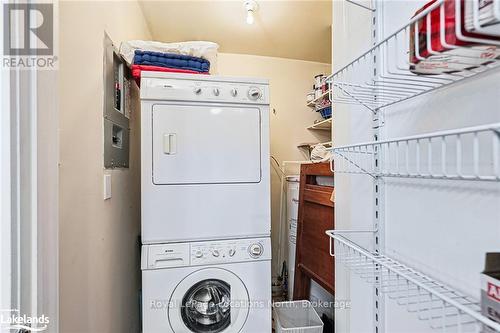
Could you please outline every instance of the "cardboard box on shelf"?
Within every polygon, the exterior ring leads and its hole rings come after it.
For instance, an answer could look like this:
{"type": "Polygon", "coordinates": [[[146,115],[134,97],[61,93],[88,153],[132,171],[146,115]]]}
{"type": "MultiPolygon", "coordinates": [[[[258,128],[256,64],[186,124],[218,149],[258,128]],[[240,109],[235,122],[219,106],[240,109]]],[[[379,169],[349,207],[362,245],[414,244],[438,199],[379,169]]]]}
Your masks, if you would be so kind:
{"type": "MultiPolygon", "coordinates": [[[[500,323],[500,253],[487,253],[486,258],[485,269],[481,275],[481,306],[482,314],[492,320],[500,323]]],[[[485,326],[483,333],[494,333],[495,331],[485,326]]]]}

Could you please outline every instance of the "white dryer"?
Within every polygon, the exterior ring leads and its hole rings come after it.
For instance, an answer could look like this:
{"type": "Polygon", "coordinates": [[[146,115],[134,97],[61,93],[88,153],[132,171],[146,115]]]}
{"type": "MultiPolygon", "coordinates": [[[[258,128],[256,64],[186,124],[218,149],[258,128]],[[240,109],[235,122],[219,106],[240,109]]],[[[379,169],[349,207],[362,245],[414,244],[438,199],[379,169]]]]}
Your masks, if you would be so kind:
{"type": "Polygon", "coordinates": [[[183,243],[177,243],[162,245],[143,245],[142,252],[143,312],[143,333],[206,333],[270,333],[272,329],[271,310],[271,247],[269,238],[183,243]]]}
{"type": "Polygon", "coordinates": [[[153,72],[142,72],[141,87],[142,235],[142,244],[249,237],[264,237],[270,235],[270,182],[269,159],[269,92],[267,80],[153,72]]]}

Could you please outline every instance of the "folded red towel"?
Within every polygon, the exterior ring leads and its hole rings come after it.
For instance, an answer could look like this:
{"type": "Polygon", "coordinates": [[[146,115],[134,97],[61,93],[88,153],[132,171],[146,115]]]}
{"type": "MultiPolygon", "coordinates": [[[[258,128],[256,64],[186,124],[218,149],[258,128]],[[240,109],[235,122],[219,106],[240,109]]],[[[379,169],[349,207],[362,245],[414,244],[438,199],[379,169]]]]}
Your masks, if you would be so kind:
{"type": "Polygon", "coordinates": [[[153,66],[145,65],[135,65],[135,64],[131,66],[132,75],[136,81],[139,86],[140,82],[140,79],[142,70],[143,71],[152,71],[167,72],[176,73],[197,74],[208,75],[208,72],[201,72],[190,70],[178,69],[166,67],[153,66]]]}

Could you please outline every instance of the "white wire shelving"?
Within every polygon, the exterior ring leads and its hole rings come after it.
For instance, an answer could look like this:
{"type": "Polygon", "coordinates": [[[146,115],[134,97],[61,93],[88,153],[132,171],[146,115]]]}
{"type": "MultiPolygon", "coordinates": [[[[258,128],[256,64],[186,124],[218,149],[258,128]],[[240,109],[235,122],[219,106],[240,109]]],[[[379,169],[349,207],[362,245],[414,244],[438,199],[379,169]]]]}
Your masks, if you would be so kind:
{"type": "Polygon", "coordinates": [[[439,332],[458,332],[462,333],[471,332],[477,333],[482,332],[500,332],[500,323],[497,323],[482,315],[480,305],[476,300],[424,274],[382,254],[372,253],[343,236],[337,231],[331,230],[326,232],[330,239],[330,254],[335,257],[337,262],[344,264],[350,271],[358,275],[364,280],[372,285],[399,305],[405,307],[408,312],[413,313],[422,321],[427,321],[431,328],[439,332]]]}
{"type": "Polygon", "coordinates": [[[332,127],[332,118],[327,118],[329,119],[322,120],[315,123],[314,124],[307,127],[308,130],[324,130],[331,131],[332,127]]]}
{"type": "Polygon", "coordinates": [[[317,109],[321,107],[321,105],[319,107],[318,104],[319,104],[328,97],[329,97],[329,91],[326,91],[319,96],[308,102],[307,101],[307,106],[312,108],[317,109]]]}
{"type": "MultiPolygon", "coordinates": [[[[333,103],[354,104],[362,105],[373,112],[380,108],[386,107],[469,78],[498,67],[500,62],[499,52],[500,40],[496,39],[481,26],[478,1],[448,0],[437,0],[416,15],[404,26],[383,40],[326,79],[331,84],[330,99],[333,103]],[[359,79],[364,76],[359,74],[368,71],[373,71],[374,61],[378,68],[372,80],[359,79]],[[463,18],[461,14],[466,6],[472,6],[472,15],[463,18]],[[463,25],[473,27],[478,34],[472,35],[462,30],[463,25]],[[439,75],[421,75],[423,71],[437,73],[436,68],[440,68],[439,75]],[[450,17],[455,19],[454,30],[450,30],[450,17]],[[440,26],[439,32],[435,33],[433,27],[440,26]],[[418,32],[423,28],[429,33],[418,32]],[[414,73],[418,70],[419,74],[414,73]]],[[[495,6],[495,12],[500,17],[500,6],[495,6]]]]}
{"type": "MultiPolygon", "coordinates": [[[[364,230],[331,230],[326,232],[330,239],[330,252],[338,265],[342,264],[373,287],[374,317],[373,326],[375,332],[385,332],[385,299],[391,299],[439,332],[493,332],[500,333],[500,325],[482,314],[477,300],[399,261],[384,255],[386,220],[385,177],[416,179],[460,180],[499,182],[500,178],[500,123],[448,130],[387,139],[386,134],[394,131],[382,131],[381,127],[385,126],[383,114],[388,107],[469,79],[500,73],[500,37],[483,27],[478,0],[435,0],[422,9],[402,27],[382,40],[326,79],[330,86],[329,99],[333,103],[361,106],[370,111],[373,123],[373,134],[376,141],[332,147],[331,170],[336,173],[363,174],[374,177],[373,200],[374,204],[373,225],[364,230]],[[345,236],[360,233],[372,234],[372,252],[357,244],[345,236]]],[[[373,0],[373,6],[365,8],[372,11],[372,32],[374,37],[379,36],[380,6],[373,0]]],[[[500,0],[493,0],[493,15],[500,20],[500,0]]]]}
{"type": "Polygon", "coordinates": [[[500,123],[436,132],[381,141],[376,141],[332,148],[335,157],[332,163],[332,170],[337,173],[366,174],[376,177],[394,177],[428,179],[461,180],[494,181],[500,181],[500,123]],[[378,152],[378,160],[372,157],[378,152]]]}

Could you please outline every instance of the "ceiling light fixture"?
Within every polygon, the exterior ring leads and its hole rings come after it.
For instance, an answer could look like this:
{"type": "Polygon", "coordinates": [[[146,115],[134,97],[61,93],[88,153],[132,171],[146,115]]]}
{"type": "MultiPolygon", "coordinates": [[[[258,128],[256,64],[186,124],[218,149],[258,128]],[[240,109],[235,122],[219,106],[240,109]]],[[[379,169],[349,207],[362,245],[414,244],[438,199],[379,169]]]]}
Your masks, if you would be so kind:
{"type": "Polygon", "coordinates": [[[258,5],[256,1],[252,0],[246,0],[244,4],[247,15],[246,18],[246,23],[251,25],[252,24],[253,24],[255,19],[254,16],[255,13],[258,9],[258,5]]]}

